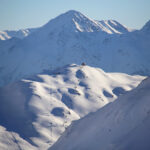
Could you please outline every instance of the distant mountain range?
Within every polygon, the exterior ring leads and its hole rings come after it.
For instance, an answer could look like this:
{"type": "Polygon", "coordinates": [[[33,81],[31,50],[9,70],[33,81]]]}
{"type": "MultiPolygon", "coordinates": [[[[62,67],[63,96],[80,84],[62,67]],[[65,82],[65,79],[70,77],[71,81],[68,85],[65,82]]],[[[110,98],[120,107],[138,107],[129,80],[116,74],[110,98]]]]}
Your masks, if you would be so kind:
{"type": "MultiPolygon", "coordinates": [[[[125,26],[114,20],[103,20],[101,21],[91,20],[92,22],[94,21],[93,25],[93,29],[90,29],[89,27],[89,32],[93,32],[91,31],[93,30],[95,25],[97,26],[96,24],[102,29],[99,29],[110,34],[116,33],[120,34],[130,32],[135,30],[130,29],[125,26]]],[[[5,40],[10,39],[15,37],[16,38],[22,39],[30,34],[35,31],[39,29],[37,28],[30,28],[28,29],[12,30],[13,31],[9,30],[0,31],[0,40],[5,40]]],[[[90,21],[83,15],[79,12],[72,10],[66,13],[65,12],[66,17],[69,17],[68,20],[71,19],[72,19],[75,17],[77,19],[73,20],[75,24],[77,31],[79,31],[83,32],[83,27],[86,31],[84,32],[88,32],[88,28],[84,27],[89,21],[90,24],[90,21]],[[88,22],[86,22],[87,20],[88,22]]],[[[57,21],[56,24],[58,24],[57,21]]],[[[63,16],[65,15],[60,15],[63,16]]]]}
{"type": "Polygon", "coordinates": [[[11,30],[0,31],[0,40],[7,40],[15,37],[16,38],[22,39],[27,36],[31,33],[35,31],[36,29],[37,28],[33,29],[27,29],[15,30],[11,31],[11,30]]]}
{"type": "MultiPolygon", "coordinates": [[[[107,72],[121,72],[131,74],[150,75],[150,30],[149,32],[150,25],[149,21],[141,30],[132,30],[122,25],[116,21],[112,20],[102,21],[96,21],[89,18],[77,11],[71,10],[51,20],[45,25],[39,28],[34,29],[34,33],[29,29],[27,33],[22,35],[20,40],[19,36],[10,35],[11,38],[7,40],[0,40],[0,87],[14,81],[16,81],[24,77],[28,77],[35,74],[43,72],[45,70],[52,70],[56,68],[64,65],[73,63],[77,64],[81,64],[83,62],[90,66],[103,68],[102,69],[107,72]]],[[[22,34],[23,32],[28,30],[21,30],[22,34]]]]}

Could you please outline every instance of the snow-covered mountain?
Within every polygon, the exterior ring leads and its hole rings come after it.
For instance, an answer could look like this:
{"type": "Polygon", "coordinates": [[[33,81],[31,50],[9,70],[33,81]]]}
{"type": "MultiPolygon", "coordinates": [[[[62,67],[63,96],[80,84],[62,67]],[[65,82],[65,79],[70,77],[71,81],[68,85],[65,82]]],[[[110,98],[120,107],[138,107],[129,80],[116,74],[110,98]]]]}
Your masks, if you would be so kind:
{"type": "Polygon", "coordinates": [[[56,70],[52,72],[50,71],[45,71],[45,73],[34,76],[27,79],[23,79],[19,81],[0,88],[0,149],[7,150],[28,150],[26,149],[35,150],[45,150],[53,144],[61,135],[68,125],[74,120],[80,119],[89,113],[93,112],[107,104],[113,101],[120,95],[126,94],[130,90],[136,87],[145,77],[139,76],[130,76],[125,74],[119,73],[106,73],[100,69],[82,65],[80,66],[73,64],[56,70]]]}
{"type": "Polygon", "coordinates": [[[13,30],[12,31],[10,30],[0,31],[0,40],[7,40],[13,38],[17,38],[22,39],[27,36],[32,32],[36,31],[38,29],[34,28],[36,29],[33,28],[31,29],[27,29],[13,30]]]}
{"type": "Polygon", "coordinates": [[[81,13],[77,11],[71,10],[49,21],[44,27],[46,31],[51,30],[52,27],[56,32],[60,27],[60,31],[68,32],[102,32],[110,34],[114,33],[118,34],[118,33],[122,34],[121,33],[131,32],[134,31],[130,29],[121,24],[114,20],[107,20],[97,21],[90,18],[89,18],[81,13]]]}
{"type": "MultiPolygon", "coordinates": [[[[133,31],[133,30],[126,27],[127,26],[122,25],[118,22],[114,20],[105,20],[99,21],[93,20],[76,11],[72,10],[71,10],[66,13],[59,16],[57,20],[58,21],[53,21],[56,23],[54,23],[55,25],[54,26],[59,24],[61,26],[67,23],[67,29],[68,31],[68,27],[71,28],[75,28],[73,29],[77,32],[89,32],[98,31],[100,30],[108,33],[111,34],[115,33],[120,34],[133,31]],[[58,20],[61,18],[61,19],[59,22],[58,20]],[[69,21],[71,22],[69,23],[68,21],[69,21]]],[[[14,37],[17,38],[22,39],[30,34],[35,31],[39,29],[37,28],[29,28],[30,29],[11,30],[13,31],[9,30],[0,31],[0,40],[6,40],[14,37]]],[[[51,24],[51,21],[45,26],[49,26],[49,23],[51,24]]],[[[53,20],[55,20],[54,18],[53,20]]]]}
{"type": "MultiPolygon", "coordinates": [[[[25,77],[39,73],[46,69],[53,69],[64,65],[73,63],[78,64],[84,62],[89,65],[95,67],[99,67],[103,69],[107,72],[122,72],[130,74],[135,74],[150,75],[150,41],[150,37],[148,32],[137,31],[131,32],[131,30],[122,25],[117,22],[112,20],[104,21],[96,21],[87,17],[79,12],[75,11],[69,11],[51,20],[45,25],[39,28],[34,32],[30,34],[26,37],[22,39],[15,39],[0,41],[0,86],[2,86],[25,77]]],[[[149,29],[147,26],[147,30],[149,29]]]]}
{"type": "Polygon", "coordinates": [[[150,141],[149,143],[150,135],[150,82],[150,78],[147,78],[136,88],[126,94],[121,96],[114,102],[107,105],[96,112],[92,113],[81,119],[72,123],[72,124],[66,131],[58,141],[49,149],[52,150],[101,150],[99,149],[106,150],[150,150],[150,141]]]}

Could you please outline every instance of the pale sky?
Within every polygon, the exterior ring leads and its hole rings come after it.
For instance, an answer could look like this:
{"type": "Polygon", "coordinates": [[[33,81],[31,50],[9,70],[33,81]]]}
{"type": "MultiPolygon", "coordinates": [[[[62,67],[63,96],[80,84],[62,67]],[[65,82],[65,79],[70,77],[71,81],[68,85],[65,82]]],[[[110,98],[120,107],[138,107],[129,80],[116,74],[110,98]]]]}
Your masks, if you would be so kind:
{"type": "Polygon", "coordinates": [[[149,20],[150,20],[150,0],[0,0],[0,30],[6,30],[6,29],[10,30],[28,28],[34,27],[38,27],[45,24],[46,23],[51,19],[69,10],[76,10],[93,19],[100,20],[114,19],[123,24],[129,27],[139,29],[149,20]]]}

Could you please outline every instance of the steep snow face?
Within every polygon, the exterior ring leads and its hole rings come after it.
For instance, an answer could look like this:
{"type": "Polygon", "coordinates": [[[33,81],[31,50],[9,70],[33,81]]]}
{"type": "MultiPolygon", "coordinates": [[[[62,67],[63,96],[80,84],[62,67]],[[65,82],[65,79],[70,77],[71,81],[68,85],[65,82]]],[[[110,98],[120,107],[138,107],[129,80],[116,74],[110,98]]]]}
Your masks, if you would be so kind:
{"type": "Polygon", "coordinates": [[[103,69],[107,72],[120,72],[132,74],[150,75],[150,53],[149,49],[150,45],[150,37],[148,37],[144,34],[138,31],[134,32],[130,32],[118,23],[114,21],[106,21],[100,22],[92,20],[78,12],[74,11],[70,11],[57,17],[49,22],[45,25],[29,35],[25,38],[19,41],[18,40],[12,44],[11,42],[7,41],[0,41],[0,86],[2,86],[25,77],[39,73],[46,69],[53,69],[64,65],[73,63],[78,64],[84,62],[89,65],[95,67],[99,67],[103,69]]]}
{"type": "Polygon", "coordinates": [[[114,102],[107,105],[101,109],[94,113],[92,113],[81,119],[72,123],[72,124],[66,131],[62,136],[54,145],[50,150],[73,150],[77,149],[86,150],[92,150],[90,149],[99,150],[99,149],[106,150],[121,150],[125,149],[132,150],[142,150],[140,149],[149,150],[150,146],[149,140],[150,136],[150,106],[149,108],[150,102],[150,77],[141,83],[137,88],[120,97],[114,102]]]}
{"type": "Polygon", "coordinates": [[[7,40],[15,37],[16,38],[22,39],[27,36],[32,32],[36,30],[36,28],[34,29],[24,29],[18,30],[14,31],[16,30],[12,31],[10,30],[0,31],[0,40],[7,40]]]}
{"type": "Polygon", "coordinates": [[[106,73],[102,70],[97,68],[93,68],[88,66],[79,66],[73,64],[56,70],[52,72],[50,71],[28,78],[6,86],[0,89],[0,125],[4,127],[3,129],[1,126],[0,131],[0,149],[6,150],[8,149],[12,150],[29,149],[40,149],[45,150],[49,147],[60,137],[63,132],[72,121],[79,119],[91,112],[93,112],[102,107],[110,102],[114,101],[119,95],[123,95],[138,85],[145,77],[139,76],[130,76],[125,74],[117,73],[106,73]],[[5,139],[6,136],[10,137],[5,139]]]}
{"type": "Polygon", "coordinates": [[[132,32],[135,30],[131,29],[130,29],[125,26],[114,20],[101,20],[103,21],[99,21],[100,26],[101,26],[104,30],[105,31],[110,34],[114,34],[114,33],[118,34],[129,33],[127,32],[132,32]]]}

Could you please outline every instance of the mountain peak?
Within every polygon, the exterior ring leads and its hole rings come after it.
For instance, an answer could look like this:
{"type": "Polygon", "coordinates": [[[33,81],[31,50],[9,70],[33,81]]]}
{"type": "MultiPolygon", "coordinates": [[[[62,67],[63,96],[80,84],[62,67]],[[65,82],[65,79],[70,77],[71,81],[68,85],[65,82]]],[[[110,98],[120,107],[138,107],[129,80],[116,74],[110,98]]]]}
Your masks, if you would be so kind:
{"type": "Polygon", "coordinates": [[[66,12],[63,14],[68,15],[81,15],[83,14],[78,11],[74,10],[70,10],[66,12]]]}
{"type": "Polygon", "coordinates": [[[145,22],[147,23],[143,26],[142,31],[146,32],[150,32],[150,20],[147,22],[145,22]]]}
{"type": "Polygon", "coordinates": [[[79,20],[92,20],[90,19],[89,18],[78,11],[74,10],[70,10],[58,16],[57,18],[66,19],[63,21],[67,20],[66,21],[68,20],[69,21],[74,19],[78,21],[79,23],[79,20]]]}
{"type": "Polygon", "coordinates": [[[114,20],[107,20],[97,21],[90,18],[86,16],[78,11],[74,10],[70,10],[66,12],[51,20],[45,26],[53,30],[69,31],[69,33],[74,32],[99,32],[99,31],[110,34],[120,34],[124,33],[131,32],[131,30],[125,26],[114,20]]]}
{"type": "Polygon", "coordinates": [[[94,32],[100,30],[100,28],[98,24],[99,23],[87,17],[81,13],[77,11],[73,10],[70,10],[66,12],[51,20],[45,25],[46,27],[51,26],[51,30],[52,29],[52,25],[56,30],[57,27],[57,25],[59,30],[63,28],[63,32],[65,30],[67,31],[68,29],[70,33],[71,29],[72,31],[79,32],[94,32]]]}

